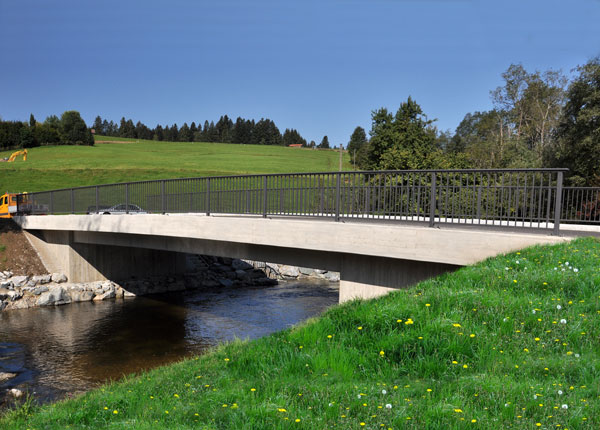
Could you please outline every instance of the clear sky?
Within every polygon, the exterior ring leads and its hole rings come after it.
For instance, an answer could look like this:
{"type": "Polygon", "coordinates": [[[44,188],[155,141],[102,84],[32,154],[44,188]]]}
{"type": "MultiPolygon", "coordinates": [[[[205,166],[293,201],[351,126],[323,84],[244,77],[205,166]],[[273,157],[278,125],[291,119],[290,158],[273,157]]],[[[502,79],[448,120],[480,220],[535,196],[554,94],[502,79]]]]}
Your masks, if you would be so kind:
{"type": "Polygon", "coordinates": [[[28,120],[31,112],[41,122],[50,114],[60,115],[64,110],[78,110],[90,126],[96,115],[117,121],[123,116],[150,125],[217,120],[222,115],[259,119],[264,116],[274,120],[282,132],[287,128],[296,128],[306,139],[318,142],[327,134],[331,144],[346,143],[356,125],[369,131],[371,111],[384,106],[394,111],[411,95],[440,129],[454,130],[466,113],[492,108],[488,92],[501,84],[501,74],[512,63],[522,63],[528,71],[556,69],[566,72],[600,54],[600,0],[492,0],[193,0],[145,1],[111,0],[0,0],[0,117],[5,120],[28,120]]]}

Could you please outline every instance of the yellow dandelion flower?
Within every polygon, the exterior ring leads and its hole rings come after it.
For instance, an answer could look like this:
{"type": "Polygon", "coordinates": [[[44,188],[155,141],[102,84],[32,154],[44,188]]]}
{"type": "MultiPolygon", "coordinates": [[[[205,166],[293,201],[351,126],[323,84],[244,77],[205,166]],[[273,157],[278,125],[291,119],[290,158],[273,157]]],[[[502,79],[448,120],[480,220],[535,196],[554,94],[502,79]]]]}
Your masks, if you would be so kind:
{"type": "Polygon", "coordinates": [[[462,326],[458,323],[453,323],[453,327],[461,328],[460,327],[462,326]]]}
{"type": "Polygon", "coordinates": [[[231,360],[229,358],[225,358],[225,359],[223,360],[227,362],[231,360]]]}
{"type": "Polygon", "coordinates": [[[330,339],[334,336],[331,335],[327,335],[327,338],[330,339]]]}
{"type": "Polygon", "coordinates": [[[425,391],[429,392],[432,392],[432,389],[429,388],[425,391]]]}
{"type": "Polygon", "coordinates": [[[113,410],[113,414],[118,414],[118,410],[113,410]]]}
{"type": "Polygon", "coordinates": [[[432,305],[428,303],[425,304],[426,307],[430,307],[432,305]]]}
{"type": "Polygon", "coordinates": [[[295,421],[297,423],[301,421],[299,418],[296,418],[295,421]]]}
{"type": "Polygon", "coordinates": [[[470,338],[474,338],[475,336],[475,334],[470,334],[470,336],[469,334],[470,338]]]}
{"type": "Polygon", "coordinates": [[[382,349],[379,353],[379,354],[382,358],[385,354],[385,353],[382,349]]]}
{"type": "Polygon", "coordinates": [[[471,421],[472,423],[476,423],[478,421],[476,419],[472,419],[471,421]]]}
{"type": "Polygon", "coordinates": [[[463,368],[467,369],[465,368],[468,368],[468,366],[469,365],[465,364],[464,363],[463,368]]]}
{"type": "Polygon", "coordinates": [[[255,392],[257,390],[255,388],[251,388],[250,390],[251,392],[255,392]]]}
{"type": "Polygon", "coordinates": [[[462,410],[457,408],[458,409],[454,409],[454,412],[457,413],[463,413],[463,412],[462,410]]]}
{"type": "Polygon", "coordinates": [[[356,329],[361,330],[364,328],[361,326],[360,326],[356,329]]]}

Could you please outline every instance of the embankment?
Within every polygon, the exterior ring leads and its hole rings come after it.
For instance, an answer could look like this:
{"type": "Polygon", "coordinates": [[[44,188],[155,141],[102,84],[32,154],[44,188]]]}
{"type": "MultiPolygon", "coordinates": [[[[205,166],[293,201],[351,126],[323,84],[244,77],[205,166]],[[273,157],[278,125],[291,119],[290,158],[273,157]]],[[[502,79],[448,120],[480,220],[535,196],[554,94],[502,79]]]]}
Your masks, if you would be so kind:
{"type": "Polygon", "coordinates": [[[37,428],[198,428],[222,429],[293,428],[301,429],[426,428],[434,429],[545,428],[597,429],[600,425],[600,359],[597,342],[600,335],[600,241],[583,239],[569,243],[533,248],[497,257],[371,301],[356,301],[334,307],[316,320],[252,342],[236,342],[220,347],[209,354],[114,383],[71,400],[37,408],[26,405],[2,418],[0,427],[8,429],[37,428]]]}

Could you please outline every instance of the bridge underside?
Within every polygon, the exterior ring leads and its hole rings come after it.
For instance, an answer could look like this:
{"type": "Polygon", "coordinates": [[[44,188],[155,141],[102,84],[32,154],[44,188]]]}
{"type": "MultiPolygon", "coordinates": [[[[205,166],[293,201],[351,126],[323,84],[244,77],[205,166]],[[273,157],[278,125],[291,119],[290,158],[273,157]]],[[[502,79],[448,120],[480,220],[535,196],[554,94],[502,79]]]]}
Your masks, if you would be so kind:
{"type": "Polygon", "coordinates": [[[412,285],[420,281],[496,255],[536,244],[557,243],[568,239],[539,234],[460,229],[433,229],[415,225],[371,223],[339,223],[308,219],[183,215],[179,216],[152,215],[112,216],[90,215],[67,215],[63,216],[25,217],[17,220],[27,232],[48,270],[64,272],[74,283],[104,279],[121,280],[158,274],[177,273],[185,269],[184,252],[247,259],[336,271],[340,272],[340,302],[357,297],[369,298],[412,285]]]}
{"type": "Polygon", "coordinates": [[[89,282],[108,279],[115,280],[125,280],[129,278],[182,273],[185,269],[185,253],[191,253],[263,261],[329,270],[340,272],[340,302],[356,298],[371,298],[386,294],[392,290],[409,286],[423,280],[461,267],[450,264],[426,262],[351,254],[298,249],[187,238],[89,232],[45,231],[33,230],[25,232],[49,271],[65,273],[72,282],[89,282]]]}

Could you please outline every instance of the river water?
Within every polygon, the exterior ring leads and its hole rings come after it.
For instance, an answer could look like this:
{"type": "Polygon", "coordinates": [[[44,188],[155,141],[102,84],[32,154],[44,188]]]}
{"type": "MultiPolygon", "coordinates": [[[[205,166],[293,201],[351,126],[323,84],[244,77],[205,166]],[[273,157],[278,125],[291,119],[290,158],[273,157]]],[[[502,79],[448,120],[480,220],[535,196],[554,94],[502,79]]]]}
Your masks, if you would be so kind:
{"type": "Polygon", "coordinates": [[[249,339],[257,338],[288,327],[320,313],[338,301],[338,284],[314,282],[283,282],[276,286],[229,289],[208,289],[111,301],[76,303],[62,306],[0,312],[0,372],[18,373],[16,377],[0,385],[0,404],[5,398],[6,389],[17,387],[32,393],[37,400],[43,403],[63,398],[89,390],[109,380],[119,379],[124,375],[170,363],[191,356],[200,354],[209,347],[234,338],[249,339]]]}

